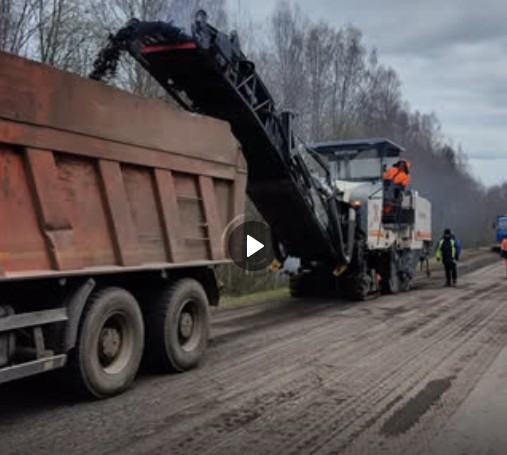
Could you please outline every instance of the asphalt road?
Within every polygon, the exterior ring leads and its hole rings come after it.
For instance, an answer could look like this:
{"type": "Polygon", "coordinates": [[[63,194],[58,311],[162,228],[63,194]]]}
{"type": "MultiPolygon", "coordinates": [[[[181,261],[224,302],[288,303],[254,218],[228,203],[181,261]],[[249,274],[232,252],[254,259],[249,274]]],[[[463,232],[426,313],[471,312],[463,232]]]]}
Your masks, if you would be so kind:
{"type": "MultiPolygon", "coordinates": [[[[473,398],[478,382],[481,394],[495,393],[495,386],[484,385],[484,377],[507,343],[507,282],[500,262],[490,255],[480,254],[464,260],[460,272],[472,271],[461,277],[457,288],[444,288],[442,274],[437,272],[431,279],[419,279],[411,292],[352,304],[328,300],[272,302],[214,313],[210,348],[205,362],[199,369],[183,374],[156,376],[145,373],[138,380],[134,389],[119,397],[100,402],[79,402],[63,384],[64,377],[58,373],[0,386],[0,454],[135,454],[139,453],[182,454],[360,454],[430,453],[438,437],[442,438],[464,405],[473,398]]],[[[492,426],[500,418],[492,411],[492,426]]]]}
{"type": "Polygon", "coordinates": [[[503,454],[507,453],[507,432],[505,432],[507,411],[507,348],[504,348],[500,354],[482,377],[471,393],[447,423],[430,447],[432,455],[480,455],[503,454]]]}

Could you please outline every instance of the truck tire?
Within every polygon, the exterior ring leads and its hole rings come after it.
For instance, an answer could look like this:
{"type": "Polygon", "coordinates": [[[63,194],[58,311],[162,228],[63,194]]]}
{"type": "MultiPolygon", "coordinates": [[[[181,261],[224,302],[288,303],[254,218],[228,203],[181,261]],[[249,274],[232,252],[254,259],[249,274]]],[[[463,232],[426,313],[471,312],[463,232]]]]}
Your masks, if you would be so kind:
{"type": "Polygon", "coordinates": [[[400,280],[396,271],[386,280],[383,280],[383,289],[384,293],[389,294],[398,294],[400,291],[400,280]]]}
{"type": "Polygon", "coordinates": [[[119,288],[106,288],[93,293],[86,306],[80,322],[77,344],[73,360],[74,368],[80,388],[85,394],[98,398],[104,398],[116,395],[126,390],[132,383],[138,370],[142,357],[144,345],[144,326],[142,314],[136,299],[126,290],[119,288]]]}
{"type": "Polygon", "coordinates": [[[408,277],[404,277],[400,279],[400,287],[399,287],[401,292],[407,292],[410,290],[411,286],[411,281],[408,277]]]}
{"type": "Polygon", "coordinates": [[[147,319],[147,355],[150,365],[156,370],[166,372],[182,372],[196,367],[200,362],[206,350],[209,336],[209,303],[205,290],[199,282],[190,278],[184,278],[174,282],[160,293],[151,307],[147,319]]]}
{"type": "Polygon", "coordinates": [[[401,287],[400,278],[395,270],[393,274],[392,272],[388,277],[382,279],[380,283],[381,291],[382,294],[397,294],[401,291],[401,287]]]}
{"type": "Polygon", "coordinates": [[[401,288],[400,277],[398,273],[398,269],[395,260],[391,259],[386,267],[387,269],[380,283],[381,287],[381,292],[384,294],[396,294],[400,292],[401,288]]]}
{"type": "Polygon", "coordinates": [[[370,288],[368,280],[366,276],[362,275],[357,275],[349,278],[348,289],[349,287],[348,293],[350,298],[355,301],[364,301],[367,299],[370,288]]]}

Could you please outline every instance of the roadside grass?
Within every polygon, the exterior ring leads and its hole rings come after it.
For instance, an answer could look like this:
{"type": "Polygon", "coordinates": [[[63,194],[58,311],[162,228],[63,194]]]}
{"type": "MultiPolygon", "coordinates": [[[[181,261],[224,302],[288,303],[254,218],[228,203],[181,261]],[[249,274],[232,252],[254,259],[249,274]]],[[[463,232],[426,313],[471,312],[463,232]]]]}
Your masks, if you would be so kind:
{"type": "Polygon", "coordinates": [[[287,287],[277,289],[257,292],[255,293],[237,296],[224,295],[221,299],[219,309],[235,308],[251,304],[255,304],[272,300],[280,300],[289,299],[290,297],[289,291],[287,287]]]}

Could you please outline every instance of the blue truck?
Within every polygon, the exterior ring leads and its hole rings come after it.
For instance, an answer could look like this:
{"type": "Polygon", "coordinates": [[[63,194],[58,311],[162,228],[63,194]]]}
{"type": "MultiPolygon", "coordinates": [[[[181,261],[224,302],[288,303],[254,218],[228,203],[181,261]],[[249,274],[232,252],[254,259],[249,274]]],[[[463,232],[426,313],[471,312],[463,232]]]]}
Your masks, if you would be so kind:
{"type": "Polygon", "coordinates": [[[501,243],[503,239],[507,236],[507,215],[499,215],[498,217],[497,215],[496,230],[496,239],[497,243],[501,243]]]}
{"type": "Polygon", "coordinates": [[[502,241],[507,235],[507,215],[498,215],[496,221],[495,225],[494,223],[496,238],[496,242],[494,246],[493,245],[493,250],[498,251],[500,251],[500,245],[502,241]]]}

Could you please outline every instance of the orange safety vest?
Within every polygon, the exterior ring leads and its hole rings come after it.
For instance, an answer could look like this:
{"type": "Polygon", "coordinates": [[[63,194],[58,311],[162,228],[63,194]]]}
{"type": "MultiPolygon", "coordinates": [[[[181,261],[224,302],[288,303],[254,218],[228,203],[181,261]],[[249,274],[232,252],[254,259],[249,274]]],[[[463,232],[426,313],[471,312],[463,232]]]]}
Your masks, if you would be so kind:
{"type": "Polygon", "coordinates": [[[398,167],[394,167],[394,166],[389,169],[389,170],[385,172],[384,177],[385,180],[392,180],[400,170],[399,169],[398,167]]]}
{"type": "Polygon", "coordinates": [[[393,184],[398,184],[403,186],[406,187],[410,184],[411,179],[409,175],[405,172],[398,168],[393,166],[393,167],[388,170],[384,175],[384,179],[387,180],[393,180],[393,184]]]}
{"type": "Polygon", "coordinates": [[[410,180],[411,180],[409,175],[403,171],[400,171],[394,178],[393,180],[395,184],[399,184],[405,187],[406,187],[410,184],[410,180]]]}
{"type": "MultiPolygon", "coordinates": [[[[507,238],[504,238],[502,241],[501,246],[501,250],[502,252],[507,251],[507,238]]],[[[507,271],[507,258],[504,258],[504,264],[507,271]]]]}

